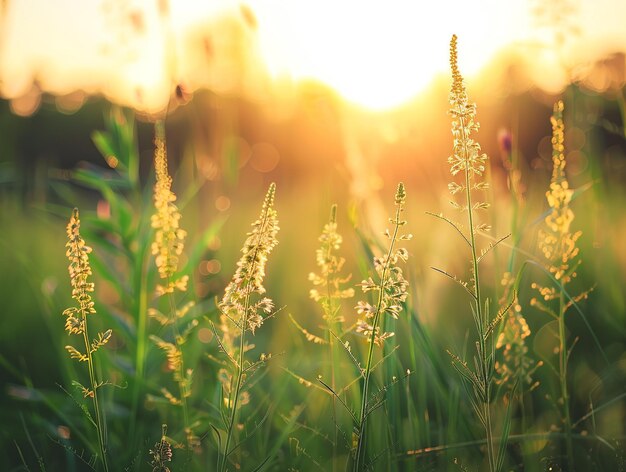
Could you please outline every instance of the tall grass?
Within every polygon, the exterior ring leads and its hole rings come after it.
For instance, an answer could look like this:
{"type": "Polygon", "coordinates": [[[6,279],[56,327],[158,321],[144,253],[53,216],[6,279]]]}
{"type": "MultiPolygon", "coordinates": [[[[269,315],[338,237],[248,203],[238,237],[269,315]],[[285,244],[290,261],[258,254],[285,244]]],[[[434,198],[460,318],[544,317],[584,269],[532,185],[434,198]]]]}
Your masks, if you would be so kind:
{"type": "Polygon", "coordinates": [[[187,232],[180,227],[181,214],[175,204],[176,196],[171,189],[172,180],[168,172],[167,155],[164,129],[162,123],[157,123],[156,129],[154,163],[156,178],[154,190],[154,202],[155,212],[152,217],[152,226],[155,230],[155,236],[151,248],[162,284],[157,284],[155,291],[157,297],[166,297],[169,314],[166,315],[155,309],[150,312],[151,316],[159,322],[162,327],[172,326],[173,342],[166,341],[155,335],[150,336],[151,340],[166,353],[168,366],[178,387],[178,397],[171,394],[166,388],[161,389],[166,398],[172,405],[180,406],[182,410],[186,446],[189,451],[197,443],[190,424],[188,401],[191,391],[193,369],[185,367],[183,348],[191,332],[199,323],[193,319],[181,334],[179,323],[193,305],[191,301],[178,310],[175,298],[175,292],[186,292],[189,276],[178,274],[180,256],[183,252],[187,232]]]}
{"type": "MultiPolygon", "coordinates": [[[[578,387],[585,375],[594,378],[593,363],[577,359],[576,369],[571,366],[576,339],[584,339],[570,315],[590,292],[572,295],[575,275],[589,267],[580,266],[581,232],[573,230],[573,193],[565,174],[563,103],[556,104],[552,120],[552,176],[547,194],[548,213],[540,219],[539,256],[526,242],[533,226],[521,221],[521,175],[509,172],[514,196],[511,252],[501,286],[484,265],[493,249],[509,241],[489,235],[496,211],[486,202],[490,162],[476,141],[476,106],[470,101],[457,62],[457,43],[451,38],[452,88],[450,98],[454,150],[448,161],[453,179],[448,186],[456,216],[432,215],[452,228],[466,251],[463,275],[436,269],[458,284],[469,298],[460,303],[445,290],[432,307],[419,300],[427,277],[413,255],[405,184],[397,185],[389,228],[379,241],[351,211],[353,227],[339,230],[337,207],[332,206],[315,251],[315,267],[304,284],[314,257],[294,251],[294,242],[314,241],[318,231],[299,231],[295,241],[286,236],[276,264],[267,278],[268,259],[277,245],[278,219],[275,203],[276,184],[269,185],[261,210],[246,237],[232,280],[220,279],[218,259],[229,252],[237,229],[229,224],[221,235],[224,254],[217,252],[216,236],[225,219],[217,218],[197,236],[192,210],[203,216],[207,205],[196,203],[184,173],[169,169],[163,122],[155,126],[154,175],[142,177],[133,115],[115,110],[106,119],[107,130],[93,134],[109,168],[82,168],[72,172],[72,181],[54,184],[59,199],[67,204],[48,207],[62,215],[85,193],[99,201],[96,212],[73,213],[66,232],[74,306],[65,310],[65,328],[79,344],[65,348],[72,359],[62,358],[63,374],[80,389],[82,399],[40,386],[2,355],[0,365],[16,380],[5,389],[11,397],[34,408],[23,412],[26,447],[16,438],[17,468],[30,469],[29,449],[41,470],[263,470],[537,470],[558,465],[570,469],[620,470],[624,463],[620,409],[624,401],[619,333],[607,348],[616,365],[596,376],[597,389],[578,387]],[[528,300],[553,319],[558,343],[552,367],[558,390],[556,427],[550,426],[555,414],[545,399],[549,379],[533,356],[544,341],[528,300]],[[299,335],[289,340],[284,323],[263,327],[278,311],[266,293],[266,278],[269,292],[295,301],[291,317],[299,335]],[[515,271],[519,259],[541,264],[549,282],[529,281],[529,272],[515,271]],[[269,355],[258,348],[271,338],[286,347],[283,357],[269,355]],[[464,348],[448,353],[459,375],[454,376],[444,347],[452,338],[464,348]],[[463,326],[466,319],[475,328],[465,339],[449,326],[463,326]],[[355,286],[349,274],[359,272],[364,280],[355,286]],[[270,359],[283,365],[283,369],[266,368],[270,359]],[[112,327],[93,336],[96,324],[112,327]],[[359,301],[352,302],[356,287],[362,292],[359,301]],[[78,193],[76,182],[91,192],[78,193]],[[556,452],[564,444],[564,461],[556,452]],[[92,253],[83,236],[97,249],[92,253]],[[293,282],[300,270],[301,285],[293,282]]],[[[291,213],[287,225],[308,227],[309,213],[291,213]]],[[[46,306],[57,312],[61,295],[46,298],[46,306]]],[[[412,212],[424,240],[432,233],[412,212]]],[[[620,297],[593,301],[619,308],[620,297]]],[[[0,419],[15,419],[10,408],[2,409],[0,419]]],[[[594,323],[606,321],[600,312],[594,323]]]]}

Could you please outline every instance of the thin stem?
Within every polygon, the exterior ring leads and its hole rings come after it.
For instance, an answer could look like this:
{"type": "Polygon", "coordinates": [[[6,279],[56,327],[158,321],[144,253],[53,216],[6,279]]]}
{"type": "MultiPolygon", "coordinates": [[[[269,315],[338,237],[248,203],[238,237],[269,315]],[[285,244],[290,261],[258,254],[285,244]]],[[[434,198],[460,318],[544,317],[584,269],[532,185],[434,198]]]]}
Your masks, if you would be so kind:
{"type": "Polygon", "coordinates": [[[105,471],[109,471],[106,453],[105,434],[103,424],[103,419],[99,403],[97,389],[98,391],[98,386],[95,374],[94,367],[93,358],[89,339],[87,323],[87,312],[83,309],[81,309],[81,313],[83,322],[83,339],[85,344],[90,381],[95,415],[98,440],[102,463],[105,471]]]}
{"type": "Polygon", "coordinates": [[[489,467],[491,472],[495,472],[496,468],[496,461],[492,430],[490,405],[491,389],[491,376],[487,360],[486,346],[486,342],[484,334],[484,327],[486,326],[485,315],[482,310],[478,261],[475,232],[474,227],[474,219],[471,192],[471,168],[469,162],[469,151],[467,147],[468,138],[466,128],[465,118],[461,106],[459,106],[459,120],[462,136],[463,150],[465,162],[464,170],[465,176],[465,192],[466,196],[472,260],[472,268],[474,283],[474,290],[475,296],[474,301],[479,330],[478,334],[479,338],[479,356],[481,375],[484,387],[484,397],[482,401],[483,416],[485,421],[485,430],[487,443],[489,467]]]}
{"type": "MultiPolygon", "coordinates": [[[[326,314],[327,320],[329,351],[331,375],[331,386],[333,391],[336,391],[335,372],[335,354],[334,337],[332,336],[332,332],[335,327],[333,305],[332,300],[332,294],[330,284],[330,275],[327,270],[326,275],[327,301],[328,301],[326,314]]],[[[336,399],[334,395],[332,397],[332,410],[333,420],[335,424],[333,428],[333,450],[331,462],[332,464],[332,471],[336,472],[336,466],[334,458],[336,457],[338,437],[336,399]]],[[[329,244],[326,257],[326,261],[330,260],[333,245],[329,244]]]]}
{"type": "MultiPolygon", "coordinates": [[[[170,307],[170,314],[172,321],[175,338],[175,343],[178,350],[179,350],[180,360],[178,371],[178,379],[179,392],[183,414],[184,431],[187,445],[187,456],[189,456],[191,446],[190,441],[191,431],[189,425],[189,417],[187,400],[188,392],[188,387],[186,378],[186,374],[184,366],[184,358],[182,348],[180,341],[180,333],[177,322],[176,307],[174,297],[174,293],[170,292],[167,296],[170,307]]],[[[171,285],[170,276],[167,279],[167,286],[171,285]]]]}
{"type": "Polygon", "coordinates": [[[373,324],[372,332],[370,336],[367,360],[364,376],[363,394],[361,400],[361,404],[358,428],[358,439],[356,457],[353,469],[356,472],[362,470],[365,458],[365,449],[366,431],[368,400],[368,393],[371,374],[374,343],[384,297],[384,293],[386,278],[390,263],[400,224],[400,219],[401,205],[397,204],[394,231],[381,276],[379,287],[379,292],[373,324]]]}
{"type": "Polygon", "coordinates": [[[245,336],[247,320],[247,314],[249,306],[249,295],[245,299],[244,314],[242,324],[240,339],[239,356],[239,360],[237,366],[237,379],[234,394],[234,398],[232,402],[231,413],[229,421],[223,459],[220,469],[220,471],[225,471],[228,457],[230,444],[232,436],[232,432],[236,419],[237,408],[243,375],[244,350],[245,344],[245,336]]]}
{"type": "Polygon", "coordinates": [[[568,465],[568,470],[574,470],[574,461],[572,435],[572,424],[569,407],[569,395],[567,385],[567,374],[568,354],[566,341],[565,320],[565,300],[563,291],[561,289],[559,300],[559,316],[558,320],[559,332],[559,372],[561,392],[561,397],[563,408],[563,413],[565,432],[565,437],[568,465]]]}
{"type": "Polygon", "coordinates": [[[130,430],[130,437],[134,439],[137,420],[137,413],[140,394],[144,377],[145,357],[146,350],[147,316],[148,297],[147,286],[148,281],[145,275],[145,268],[147,260],[145,256],[146,250],[144,246],[139,256],[141,259],[139,279],[138,303],[137,308],[137,340],[135,364],[136,368],[135,384],[133,390],[131,419],[130,430]]]}

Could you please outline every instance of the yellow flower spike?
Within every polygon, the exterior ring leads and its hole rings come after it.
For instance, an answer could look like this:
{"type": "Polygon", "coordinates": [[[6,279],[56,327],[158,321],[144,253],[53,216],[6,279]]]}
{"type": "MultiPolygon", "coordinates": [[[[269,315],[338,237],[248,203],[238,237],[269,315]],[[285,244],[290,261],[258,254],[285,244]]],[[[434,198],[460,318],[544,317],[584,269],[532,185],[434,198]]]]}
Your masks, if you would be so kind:
{"type": "Polygon", "coordinates": [[[66,244],[66,255],[69,261],[68,269],[72,290],[72,298],[77,302],[77,306],[68,308],[61,313],[66,317],[65,330],[71,335],[77,335],[82,338],[82,352],[71,345],[66,345],[65,348],[71,359],[86,363],[90,382],[89,386],[84,386],[77,381],[72,382],[81,390],[85,398],[90,397],[93,403],[94,422],[97,430],[100,456],[105,472],[109,470],[108,465],[106,447],[106,429],[98,397],[98,389],[107,383],[98,381],[95,368],[93,354],[106,344],[111,339],[112,333],[111,329],[98,333],[96,339],[89,339],[87,316],[96,313],[91,294],[95,288],[93,282],[89,282],[88,278],[92,275],[92,271],[89,260],[89,255],[92,251],[91,247],[87,246],[80,233],[80,217],[78,209],[74,208],[66,229],[68,240],[66,244]]]}
{"type": "Polygon", "coordinates": [[[179,258],[183,251],[186,232],[180,226],[181,215],[175,204],[176,196],[171,189],[172,179],[168,172],[168,165],[164,131],[162,126],[156,125],[154,165],[156,180],[154,188],[154,202],[155,212],[151,219],[151,225],[156,230],[154,240],[151,247],[151,251],[154,256],[160,277],[169,281],[166,287],[156,287],[159,294],[171,293],[175,289],[186,291],[186,283],[178,280],[174,281],[169,280],[178,271],[179,258]]]}

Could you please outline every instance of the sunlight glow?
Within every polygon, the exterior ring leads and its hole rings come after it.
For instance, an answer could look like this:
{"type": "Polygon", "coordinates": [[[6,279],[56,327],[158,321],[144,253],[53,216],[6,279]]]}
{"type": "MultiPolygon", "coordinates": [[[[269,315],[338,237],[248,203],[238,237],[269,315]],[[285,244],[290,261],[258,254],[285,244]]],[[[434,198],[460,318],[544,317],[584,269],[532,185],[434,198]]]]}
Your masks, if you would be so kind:
{"type": "MultiPolygon", "coordinates": [[[[192,91],[205,87],[218,93],[263,94],[272,88],[280,94],[280,84],[310,80],[326,84],[347,100],[365,108],[377,110],[395,108],[419,94],[438,75],[448,75],[448,43],[452,33],[459,35],[460,68],[468,79],[479,71],[499,52],[512,45],[537,43],[537,30],[527,0],[469,2],[460,0],[443,0],[428,3],[411,0],[368,1],[249,0],[246,4],[233,0],[198,1],[194,0],[95,0],[75,1],[11,0],[0,13],[0,96],[14,100],[25,99],[15,106],[27,114],[36,109],[37,95],[45,91],[62,97],[79,91],[102,94],[113,101],[152,113],[164,109],[175,84],[182,83],[192,91]]],[[[624,44],[626,37],[619,21],[619,7],[626,13],[626,4],[609,6],[612,0],[580,0],[579,22],[584,37],[571,42],[569,51],[578,58],[598,44],[624,44]],[[599,19],[602,9],[593,9],[598,2],[616,13],[599,19]],[[593,17],[594,23],[584,20],[593,17]]],[[[542,59],[537,81],[550,80],[553,71],[546,71],[542,59]]],[[[537,61],[550,53],[531,54],[537,61]]]]}
{"type": "Polygon", "coordinates": [[[260,26],[259,34],[261,53],[273,76],[287,75],[297,79],[316,79],[331,86],[349,100],[373,109],[382,109],[396,106],[415,96],[439,73],[448,74],[448,45],[450,36],[456,32],[462,39],[462,68],[468,74],[475,73],[504,45],[520,38],[525,24],[525,16],[522,1],[507,2],[506,10],[512,14],[519,13],[517,21],[504,28],[496,24],[488,25],[489,20],[498,15],[503,9],[499,2],[484,1],[484,7],[478,10],[467,2],[450,1],[430,2],[426,8],[423,2],[393,0],[382,4],[378,2],[320,0],[316,2],[283,2],[277,1],[259,2],[255,7],[260,26]]]}

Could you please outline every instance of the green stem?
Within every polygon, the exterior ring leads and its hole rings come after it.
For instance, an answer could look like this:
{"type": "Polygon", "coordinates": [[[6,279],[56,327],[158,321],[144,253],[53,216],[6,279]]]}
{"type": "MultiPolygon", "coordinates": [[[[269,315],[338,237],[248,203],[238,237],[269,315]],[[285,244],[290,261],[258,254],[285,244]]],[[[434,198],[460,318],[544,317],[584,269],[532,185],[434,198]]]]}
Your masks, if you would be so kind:
{"type": "Polygon", "coordinates": [[[105,471],[109,471],[106,453],[105,434],[103,424],[103,419],[99,403],[97,389],[98,391],[98,386],[94,369],[94,366],[87,324],[87,314],[85,310],[81,310],[83,323],[83,339],[85,344],[90,381],[91,385],[91,389],[93,393],[92,397],[96,422],[96,426],[99,446],[101,456],[101,460],[105,471]]]}
{"type": "Polygon", "coordinates": [[[232,408],[228,426],[227,435],[224,452],[223,460],[219,471],[225,471],[228,457],[233,428],[235,423],[238,403],[243,377],[244,349],[245,347],[245,336],[247,320],[247,314],[249,307],[249,294],[246,297],[244,308],[244,315],[242,321],[239,352],[239,358],[237,368],[237,377],[232,404],[232,408]]]}
{"type": "Polygon", "coordinates": [[[472,205],[471,188],[472,179],[470,173],[469,152],[467,148],[468,135],[467,135],[465,119],[463,115],[463,110],[459,106],[459,118],[461,130],[465,163],[465,188],[472,260],[472,270],[474,282],[474,298],[476,314],[478,321],[479,350],[480,372],[484,388],[484,399],[481,398],[487,443],[489,467],[491,472],[495,472],[496,468],[496,461],[492,430],[490,405],[491,389],[491,375],[487,360],[486,343],[484,332],[485,327],[488,323],[482,310],[480,286],[480,282],[474,225],[474,218],[472,205]]]}
{"type": "MultiPolygon", "coordinates": [[[[334,338],[331,332],[332,332],[335,327],[333,306],[332,301],[332,295],[330,285],[330,278],[328,272],[326,276],[327,298],[328,302],[326,315],[327,319],[328,337],[330,362],[331,376],[331,387],[333,391],[336,391],[335,383],[335,353],[334,338]]],[[[333,429],[332,465],[332,471],[336,472],[336,466],[334,458],[336,457],[338,436],[336,402],[334,394],[332,397],[332,412],[334,424],[333,429]]],[[[327,256],[327,260],[330,260],[331,252],[331,246],[329,245],[327,256]]]]}
{"type": "Polygon", "coordinates": [[[386,278],[399,228],[401,205],[397,205],[394,231],[381,276],[379,288],[379,292],[373,324],[372,333],[369,340],[369,346],[366,366],[364,376],[363,394],[361,400],[361,404],[358,428],[358,438],[356,456],[353,469],[355,472],[363,470],[365,455],[366,427],[367,419],[368,395],[371,374],[374,344],[382,306],[384,298],[384,294],[386,278]]]}
{"type": "MultiPolygon", "coordinates": [[[[329,349],[331,381],[331,389],[336,392],[336,378],[335,365],[336,357],[335,340],[332,334],[336,327],[334,306],[333,305],[333,293],[332,289],[339,290],[339,285],[336,279],[331,279],[331,273],[327,268],[325,275],[325,284],[326,288],[327,304],[324,308],[327,324],[327,337],[329,345],[329,349]]],[[[332,471],[336,472],[336,463],[334,459],[337,457],[338,429],[338,422],[336,402],[336,398],[333,394],[331,400],[332,401],[333,429],[333,441],[331,465],[332,471]]],[[[336,216],[337,206],[333,203],[331,210],[329,224],[336,224],[336,216]]],[[[326,260],[328,264],[331,260],[333,245],[329,243],[326,252],[326,260]]]]}
{"type": "Polygon", "coordinates": [[[136,369],[135,383],[133,390],[130,431],[130,438],[134,438],[140,397],[144,376],[146,349],[147,317],[148,294],[147,291],[147,276],[145,276],[145,269],[146,261],[144,248],[139,255],[141,261],[140,268],[138,288],[138,302],[136,315],[137,317],[137,342],[135,363],[136,369]]]}
{"type": "MultiPolygon", "coordinates": [[[[184,366],[184,359],[180,334],[177,321],[176,306],[173,292],[168,293],[168,299],[170,307],[171,318],[173,322],[173,326],[175,338],[175,343],[180,353],[180,362],[178,372],[178,382],[179,392],[183,414],[184,430],[187,447],[187,455],[188,457],[191,449],[190,439],[191,431],[189,425],[189,417],[187,400],[188,392],[186,378],[186,374],[184,366]]],[[[169,276],[167,279],[167,285],[169,286],[171,282],[169,276]]]]}
{"type": "Polygon", "coordinates": [[[569,408],[569,395],[567,385],[567,370],[568,356],[566,340],[565,319],[565,302],[563,290],[561,290],[559,300],[559,316],[558,320],[559,332],[559,372],[561,392],[561,398],[563,409],[563,414],[564,422],[566,447],[568,464],[568,470],[574,471],[574,460],[572,436],[572,423],[569,408]]]}

